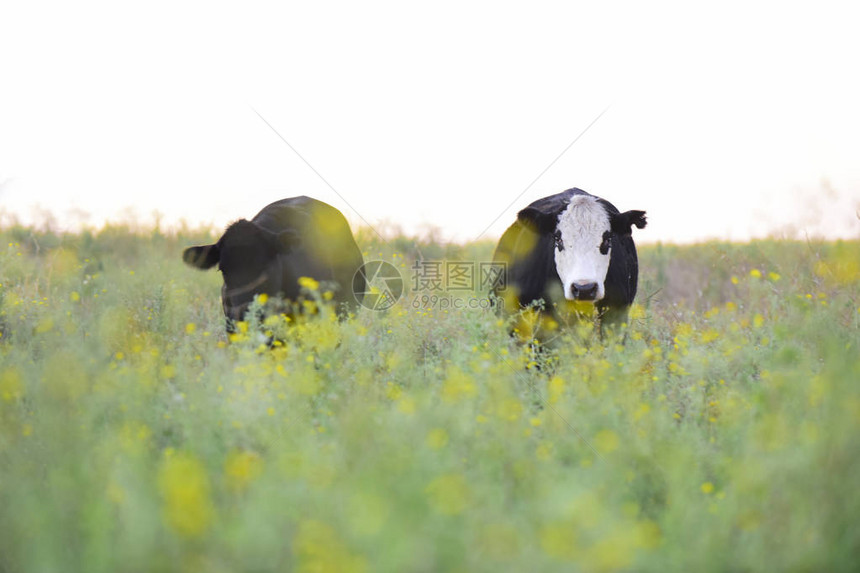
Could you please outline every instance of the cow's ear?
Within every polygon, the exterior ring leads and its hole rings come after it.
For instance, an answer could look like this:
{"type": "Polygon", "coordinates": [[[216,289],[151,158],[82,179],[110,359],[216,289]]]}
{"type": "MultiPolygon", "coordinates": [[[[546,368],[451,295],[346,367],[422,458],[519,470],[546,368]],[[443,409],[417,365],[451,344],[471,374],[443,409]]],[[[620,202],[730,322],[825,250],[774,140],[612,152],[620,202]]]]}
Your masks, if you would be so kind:
{"type": "Polygon", "coordinates": [[[301,238],[297,232],[293,230],[286,230],[276,235],[276,243],[278,251],[283,254],[289,253],[302,244],[301,238]]]}
{"type": "Polygon", "coordinates": [[[550,212],[530,206],[523,209],[518,213],[518,220],[536,231],[540,233],[548,233],[553,231],[556,227],[558,223],[558,214],[554,212],[550,212]]]}
{"type": "Polygon", "coordinates": [[[633,210],[616,214],[611,216],[611,227],[613,232],[619,235],[631,235],[633,225],[640,229],[645,228],[647,221],[645,215],[645,211],[633,210]]]}
{"type": "Polygon", "coordinates": [[[220,259],[220,252],[216,244],[210,244],[212,245],[196,246],[185,249],[183,253],[183,261],[187,264],[202,270],[209,269],[218,263],[220,259]]]}

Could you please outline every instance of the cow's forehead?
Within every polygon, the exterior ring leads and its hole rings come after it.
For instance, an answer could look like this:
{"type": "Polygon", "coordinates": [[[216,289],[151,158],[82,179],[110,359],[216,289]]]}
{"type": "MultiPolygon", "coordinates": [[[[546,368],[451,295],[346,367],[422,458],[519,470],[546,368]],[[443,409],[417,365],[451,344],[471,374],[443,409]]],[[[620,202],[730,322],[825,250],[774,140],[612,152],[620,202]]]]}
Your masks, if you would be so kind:
{"type": "Polygon", "coordinates": [[[228,227],[221,239],[222,248],[231,248],[254,247],[259,245],[264,242],[261,230],[255,225],[249,221],[241,220],[228,227]]]}
{"type": "Polygon", "coordinates": [[[604,232],[610,229],[610,223],[609,216],[604,207],[595,196],[574,196],[568,206],[559,214],[557,228],[565,241],[590,240],[594,239],[601,240],[604,232]]]}
{"type": "Polygon", "coordinates": [[[241,280],[248,274],[259,274],[264,267],[271,262],[274,255],[272,247],[268,244],[262,231],[255,224],[245,221],[240,221],[230,226],[225,232],[220,241],[221,258],[219,268],[225,275],[225,280],[231,277],[241,280]]]}

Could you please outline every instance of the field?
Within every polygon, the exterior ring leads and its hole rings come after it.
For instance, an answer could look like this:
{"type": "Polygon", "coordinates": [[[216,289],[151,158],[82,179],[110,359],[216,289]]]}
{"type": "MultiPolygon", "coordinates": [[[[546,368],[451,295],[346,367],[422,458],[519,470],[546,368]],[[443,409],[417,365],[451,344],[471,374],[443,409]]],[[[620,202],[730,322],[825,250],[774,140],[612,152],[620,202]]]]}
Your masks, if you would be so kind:
{"type": "MultiPolygon", "coordinates": [[[[211,239],[205,232],[109,227],[73,236],[15,227],[0,232],[0,572],[273,571],[856,571],[860,547],[860,243],[762,241],[745,244],[640,247],[640,292],[625,340],[597,337],[587,322],[556,339],[551,349],[539,353],[509,337],[504,319],[481,309],[428,308],[411,292],[387,312],[362,311],[342,324],[327,314],[280,330],[285,342],[269,350],[251,325],[228,340],[219,303],[220,276],[182,265],[181,249],[211,239]]],[[[487,261],[493,243],[450,246],[400,237],[383,244],[363,229],[357,236],[366,258],[390,261],[408,278],[417,252],[427,260],[487,261]]]]}

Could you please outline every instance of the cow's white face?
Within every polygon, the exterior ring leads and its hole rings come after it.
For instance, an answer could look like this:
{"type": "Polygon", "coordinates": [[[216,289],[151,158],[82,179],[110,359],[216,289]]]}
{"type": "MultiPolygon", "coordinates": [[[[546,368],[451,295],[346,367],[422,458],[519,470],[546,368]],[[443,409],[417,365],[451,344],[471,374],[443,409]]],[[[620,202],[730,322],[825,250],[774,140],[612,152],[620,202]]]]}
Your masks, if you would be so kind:
{"type": "Polygon", "coordinates": [[[596,197],[586,196],[574,196],[565,210],[560,213],[554,236],[554,254],[556,269],[564,290],[564,296],[569,300],[579,300],[595,302],[601,300],[605,294],[604,282],[608,271],[611,251],[610,238],[610,218],[603,206],[599,203],[596,197]]]}

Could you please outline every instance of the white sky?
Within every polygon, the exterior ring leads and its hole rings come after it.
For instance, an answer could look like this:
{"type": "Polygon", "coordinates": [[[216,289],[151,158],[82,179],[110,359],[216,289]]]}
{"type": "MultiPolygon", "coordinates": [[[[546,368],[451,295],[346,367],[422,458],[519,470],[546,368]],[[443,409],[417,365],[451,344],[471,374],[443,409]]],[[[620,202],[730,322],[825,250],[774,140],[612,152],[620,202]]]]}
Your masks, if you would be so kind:
{"type": "Polygon", "coordinates": [[[210,2],[3,2],[0,13],[0,210],[25,222],[41,220],[37,207],[50,210],[63,227],[127,218],[132,210],[142,222],[159,210],[165,222],[210,223],[220,227],[281,198],[305,193],[336,205],[354,225],[365,221],[382,230],[396,224],[409,234],[437,225],[447,239],[473,240],[501,214],[486,235],[498,237],[521,208],[537,198],[576,186],[608,199],[621,209],[647,209],[650,227],[636,234],[639,241],[683,242],[713,238],[741,240],[787,229],[832,237],[860,237],[860,78],[860,6],[855,3],[592,2],[328,2],[223,4],[210,2]],[[344,198],[337,196],[252,110],[256,109],[344,198]],[[606,113],[518,199],[521,192],[608,106],[606,113]]]}

